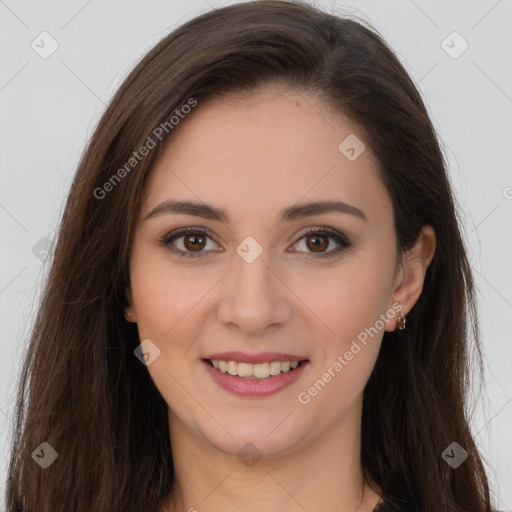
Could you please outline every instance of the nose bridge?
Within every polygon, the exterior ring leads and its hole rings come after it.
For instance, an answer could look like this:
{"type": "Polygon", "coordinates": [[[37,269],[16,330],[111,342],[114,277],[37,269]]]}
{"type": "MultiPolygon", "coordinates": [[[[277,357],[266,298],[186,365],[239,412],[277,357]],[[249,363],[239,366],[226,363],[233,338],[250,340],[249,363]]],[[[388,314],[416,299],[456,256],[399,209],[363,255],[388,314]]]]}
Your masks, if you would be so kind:
{"type": "Polygon", "coordinates": [[[270,299],[273,293],[271,289],[274,288],[272,281],[275,278],[270,268],[271,262],[267,250],[252,261],[248,261],[239,256],[235,259],[233,272],[235,281],[235,289],[238,299],[251,297],[263,299],[270,299]]]}
{"type": "Polygon", "coordinates": [[[219,320],[225,324],[233,324],[249,335],[256,335],[271,325],[284,323],[289,319],[291,312],[290,304],[286,296],[286,288],[275,275],[275,271],[271,270],[270,252],[257,243],[254,238],[248,236],[237,248],[234,258],[232,271],[227,274],[228,281],[219,310],[219,320]]]}

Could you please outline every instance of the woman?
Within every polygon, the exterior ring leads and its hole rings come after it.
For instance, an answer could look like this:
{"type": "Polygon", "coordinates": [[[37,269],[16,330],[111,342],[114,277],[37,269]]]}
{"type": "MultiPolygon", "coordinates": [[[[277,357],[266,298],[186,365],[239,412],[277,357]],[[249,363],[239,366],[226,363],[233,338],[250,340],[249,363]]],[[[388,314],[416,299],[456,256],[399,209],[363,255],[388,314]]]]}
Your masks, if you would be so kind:
{"type": "Polygon", "coordinates": [[[458,225],[443,158],[422,98],[398,60],[378,35],[353,20],[341,19],[297,2],[260,1],[233,5],[201,15],[168,35],[132,71],[108,106],[82,158],[68,198],[49,279],[35,325],[21,380],[17,425],[9,471],[7,506],[10,511],[173,511],[288,510],[359,512],[451,511],[490,512],[489,484],[464,411],[470,349],[480,356],[472,277],[458,225]]]}

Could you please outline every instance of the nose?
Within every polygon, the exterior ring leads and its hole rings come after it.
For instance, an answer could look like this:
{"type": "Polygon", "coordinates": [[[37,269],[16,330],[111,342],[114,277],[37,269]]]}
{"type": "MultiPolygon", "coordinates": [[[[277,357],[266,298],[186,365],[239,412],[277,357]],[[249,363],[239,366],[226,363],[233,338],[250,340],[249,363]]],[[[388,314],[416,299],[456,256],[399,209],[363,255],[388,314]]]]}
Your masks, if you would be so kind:
{"type": "Polygon", "coordinates": [[[249,263],[237,254],[234,258],[233,267],[224,279],[224,286],[218,310],[218,320],[226,327],[232,330],[239,330],[247,339],[254,338],[260,339],[264,334],[287,324],[292,317],[293,311],[290,297],[291,293],[284,283],[283,277],[269,266],[269,262],[265,250],[255,261],[249,263]]]}

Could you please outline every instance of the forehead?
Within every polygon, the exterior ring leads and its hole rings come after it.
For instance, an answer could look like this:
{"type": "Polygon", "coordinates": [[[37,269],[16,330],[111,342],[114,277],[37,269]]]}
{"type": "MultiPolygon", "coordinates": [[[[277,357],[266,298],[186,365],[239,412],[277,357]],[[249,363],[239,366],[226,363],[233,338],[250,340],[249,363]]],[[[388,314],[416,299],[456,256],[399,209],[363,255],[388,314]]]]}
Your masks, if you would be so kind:
{"type": "Polygon", "coordinates": [[[230,95],[214,98],[200,104],[174,130],[155,163],[145,188],[143,212],[147,212],[159,202],[170,199],[188,199],[217,205],[236,214],[260,212],[277,212],[293,204],[319,199],[326,200],[342,200],[358,207],[365,206],[377,214],[379,208],[390,209],[390,200],[379,176],[377,162],[356,126],[344,116],[309,93],[291,91],[280,88],[267,88],[250,95],[230,95]]]}

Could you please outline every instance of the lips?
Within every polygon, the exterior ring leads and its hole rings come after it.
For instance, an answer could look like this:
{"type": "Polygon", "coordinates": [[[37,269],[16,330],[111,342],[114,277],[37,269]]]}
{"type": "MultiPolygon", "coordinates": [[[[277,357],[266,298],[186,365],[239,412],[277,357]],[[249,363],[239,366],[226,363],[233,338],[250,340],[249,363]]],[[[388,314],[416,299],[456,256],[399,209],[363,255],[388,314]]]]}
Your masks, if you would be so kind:
{"type": "Polygon", "coordinates": [[[290,385],[298,379],[309,365],[309,361],[306,357],[289,354],[272,352],[253,354],[238,352],[226,352],[222,353],[212,354],[207,358],[203,359],[203,363],[213,380],[223,389],[235,395],[245,397],[262,397],[273,394],[290,385]]]}

